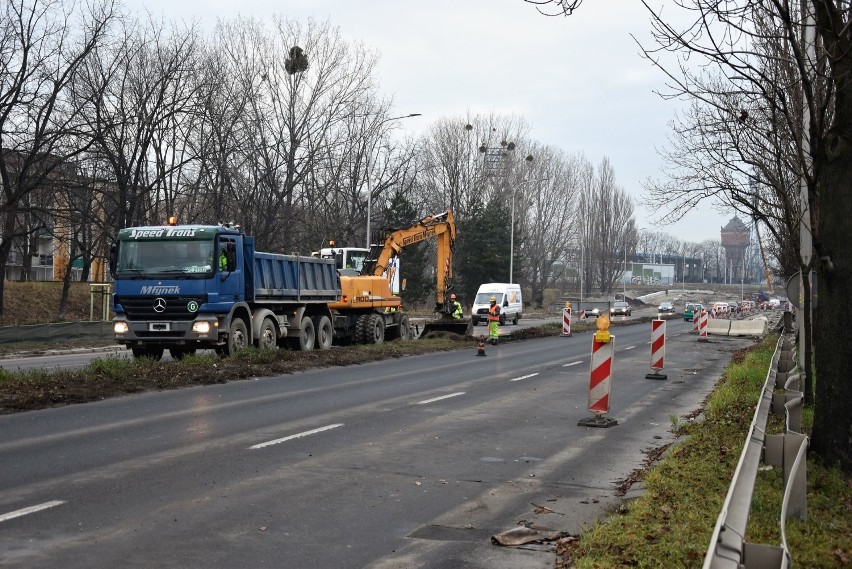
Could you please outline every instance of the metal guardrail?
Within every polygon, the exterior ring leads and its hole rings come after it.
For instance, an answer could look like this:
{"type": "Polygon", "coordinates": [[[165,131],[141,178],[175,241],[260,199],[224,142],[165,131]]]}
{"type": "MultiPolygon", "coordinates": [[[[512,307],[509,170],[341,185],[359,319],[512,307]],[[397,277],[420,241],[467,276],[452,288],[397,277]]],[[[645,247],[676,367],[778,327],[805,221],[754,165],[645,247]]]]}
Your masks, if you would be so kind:
{"type": "Polygon", "coordinates": [[[717,520],[703,565],[703,569],[785,569],[793,563],[786,541],[786,520],[794,516],[802,520],[807,518],[806,495],[806,451],[808,439],[801,432],[801,417],[802,393],[799,389],[801,379],[796,367],[794,334],[790,331],[789,320],[785,326],[785,333],[779,338],[747,438],[722,509],[717,520]],[[784,473],[784,495],[782,501],[780,525],[781,545],[746,543],[745,535],[754,487],[761,458],[766,465],[781,466],[784,473]],[[765,433],[769,412],[786,415],[786,433],[781,435],[769,435],[765,433]]]}

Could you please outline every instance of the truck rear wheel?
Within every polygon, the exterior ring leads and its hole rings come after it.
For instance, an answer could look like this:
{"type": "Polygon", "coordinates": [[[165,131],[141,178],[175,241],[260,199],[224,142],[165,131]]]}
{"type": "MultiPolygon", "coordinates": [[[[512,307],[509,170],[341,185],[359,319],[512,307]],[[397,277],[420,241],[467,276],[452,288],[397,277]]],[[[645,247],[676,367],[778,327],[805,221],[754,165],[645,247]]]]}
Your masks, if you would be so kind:
{"type": "Polygon", "coordinates": [[[411,338],[411,334],[409,318],[407,315],[403,315],[400,320],[399,329],[399,338],[403,340],[408,340],[411,338]]]}
{"type": "Polygon", "coordinates": [[[372,314],[368,320],[369,321],[366,339],[367,343],[374,344],[379,344],[384,342],[385,327],[383,318],[377,314],[372,314]]]}
{"type": "Polygon", "coordinates": [[[315,332],[313,322],[309,317],[305,316],[302,319],[298,336],[291,339],[291,347],[303,351],[310,351],[314,349],[315,341],[315,332]]]}
{"type": "Polygon", "coordinates": [[[326,350],[331,348],[333,340],[333,329],[331,321],[328,316],[325,315],[313,318],[316,336],[316,347],[321,350],[326,350]]]}
{"type": "Polygon", "coordinates": [[[356,326],[355,339],[356,343],[372,344],[383,343],[385,330],[384,321],[380,315],[376,314],[366,314],[359,316],[356,326]]]}
{"type": "Polygon", "coordinates": [[[267,317],[263,321],[260,328],[257,343],[258,348],[262,350],[273,349],[277,349],[277,332],[276,327],[272,319],[267,317]]]}
{"type": "Polygon", "coordinates": [[[249,345],[249,339],[247,327],[244,320],[240,318],[235,318],[231,323],[229,330],[229,334],[227,344],[227,355],[232,356],[239,350],[247,348],[249,345]]]}

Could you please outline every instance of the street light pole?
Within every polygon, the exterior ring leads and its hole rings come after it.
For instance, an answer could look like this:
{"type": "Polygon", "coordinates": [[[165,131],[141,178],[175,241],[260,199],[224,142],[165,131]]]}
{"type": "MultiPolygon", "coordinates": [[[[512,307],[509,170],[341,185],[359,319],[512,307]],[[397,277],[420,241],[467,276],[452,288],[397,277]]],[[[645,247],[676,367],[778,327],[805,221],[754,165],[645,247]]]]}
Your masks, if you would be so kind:
{"type": "Polygon", "coordinates": [[[513,263],[514,241],[514,226],[515,204],[515,191],[513,188],[512,195],[510,231],[510,257],[509,280],[509,284],[513,284],[513,263]]]}
{"type": "MultiPolygon", "coordinates": [[[[512,192],[510,231],[510,259],[509,280],[509,284],[513,284],[513,269],[514,247],[514,230],[515,208],[515,196],[517,188],[514,188],[512,192]]],[[[528,175],[531,171],[532,163],[534,159],[530,153],[525,159],[528,164],[530,171],[528,175]]],[[[534,180],[529,179],[525,180],[522,180],[519,186],[525,183],[531,182],[534,180]]],[[[542,180],[535,180],[536,182],[542,180]]]]}
{"type": "MultiPolygon", "coordinates": [[[[370,165],[372,157],[373,144],[371,145],[367,157],[365,171],[368,191],[367,202],[366,231],[365,230],[366,240],[365,248],[370,250],[371,232],[370,228],[371,224],[371,207],[372,195],[371,172],[370,165]]],[[[384,124],[391,121],[420,116],[420,113],[412,113],[410,114],[387,118],[381,121],[372,129],[368,130],[368,136],[374,129],[377,133],[380,127],[384,124]]]]}

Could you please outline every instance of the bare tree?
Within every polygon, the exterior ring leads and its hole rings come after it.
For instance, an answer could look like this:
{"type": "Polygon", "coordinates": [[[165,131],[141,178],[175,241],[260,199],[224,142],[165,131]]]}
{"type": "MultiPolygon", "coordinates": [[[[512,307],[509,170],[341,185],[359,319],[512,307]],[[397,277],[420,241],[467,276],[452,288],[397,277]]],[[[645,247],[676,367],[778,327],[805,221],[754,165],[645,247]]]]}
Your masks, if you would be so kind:
{"type": "MultiPolygon", "coordinates": [[[[847,436],[852,428],[852,384],[847,380],[852,370],[852,351],[833,348],[850,343],[850,330],[835,307],[844,303],[852,286],[852,249],[848,245],[847,224],[852,215],[848,169],[852,159],[852,84],[848,81],[852,68],[852,4],[846,1],[816,0],[789,3],[776,0],[759,0],[743,4],[695,0],[676,3],[689,20],[685,26],[676,26],[670,11],[656,11],[642,0],[649,11],[658,51],[646,50],[646,55],[669,77],[670,96],[692,98],[704,109],[695,118],[699,139],[709,133],[719,150],[698,144],[693,162],[705,168],[710,187],[698,180],[686,187],[700,195],[708,189],[724,203],[733,204],[776,231],[776,238],[800,235],[810,238],[813,247],[797,247],[805,295],[802,309],[804,352],[805,390],[811,392],[812,377],[810,341],[813,334],[815,368],[821,387],[816,391],[812,450],[825,460],[839,463],[845,472],[852,472],[852,447],[847,436]],[[799,217],[795,227],[786,236],[766,213],[773,210],[799,217]],[[810,271],[818,273],[820,302],[814,309],[814,327],[811,322],[810,271]],[[772,187],[771,207],[764,207],[762,192],[750,191],[749,181],[755,179],[772,187]],[[680,61],[668,68],[661,53],[666,51],[682,55],[680,61]],[[725,179],[722,169],[732,165],[735,179],[725,179]]],[[[566,0],[541,0],[540,4],[568,15],[579,3],[566,0]]]]}
{"type": "Polygon", "coordinates": [[[113,213],[110,236],[122,227],[154,221],[164,222],[167,215],[162,209],[161,198],[170,194],[165,187],[174,169],[175,145],[182,146],[184,141],[173,140],[174,127],[181,114],[192,112],[195,98],[192,78],[199,48],[199,37],[194,29],[166,29],[164,25],[153,20],[141,21],[126,21],[111,46],[103,46],[86,62],[85,71],[76,87],[80,98],[87,101],[86,117],[94,134],[93,153],[98,163],[109,166],[111,184],[104,187],[103,199],[110,203],[105,207],[113,213]]]}
{"type": "Polygon", "coordinates": [[[524,259],[522,281],[530,285],[532,293],[532,302],[542,303],[544,290],[555,285],[560,274],[553,268],[565,262],[577,238],[576,221],[577,212],[573,205],[579,190],[579,178],[582,159],[576,156],[568,156],[557,149],[533,144],[529,151],[534,160],[527,173],[527,183],[520,186],[516,200],[517,217],[520,221],[518,231],[523,237],[520,248],[520,256],[524,259]]]}
{"type": "Polygon", "coordinates": [[[607,158],[603,158],[594,175],[588,169],[580,191],[581,238],[581,246],[584,252],[584,279],[588,284],[595,283],[603,295],[613,292],[616,281],[623,270],[623,258],[625,251],[634,247],[637,240],[638,231],[635,224],[633,203],[626,191],[616,185],[614,170],[607,158]]]}
{"type": "MultiPolygon", "coordinates": [[[[105,38],[114,16],[112,3],[108,0],[81,5],[71,2],[48,1],[44,2],[3,0],[0,4],[0,184],[3,215],[0,248],[0,276],[4,275],[7,261],[15,239],[21,235],[21,217],[27,215],[27,197],[40,188],[45,189],[72,158],[82,151],[81,146],[68,144],[68,138],[84,131],[86,126],[80,123],[80,110],[69,95],[68,89],[84,63],[105,38]]],[[[3,279],[0,277],[0,316],[3,308],[3,279]]]]}

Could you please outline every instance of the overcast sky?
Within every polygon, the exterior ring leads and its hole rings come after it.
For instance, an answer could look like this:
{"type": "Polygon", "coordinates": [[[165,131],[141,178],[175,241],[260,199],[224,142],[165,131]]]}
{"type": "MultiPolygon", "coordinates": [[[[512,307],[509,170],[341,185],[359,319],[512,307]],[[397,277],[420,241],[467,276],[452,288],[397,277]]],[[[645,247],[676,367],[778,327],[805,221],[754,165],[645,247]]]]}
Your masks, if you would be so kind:
{"type": "Polygon", "coordinates": [[[674,225],[657,226],[658,218],[639,204],[645,179],[660,177],[663,161],[656,150],[666,144],[669,123],[680,103],[661,99],[654,91],[664,89],[664,75],[639,56],[639,48],[631,35],[650,46],[648,14],[639,0],[587,0],[571,18],[540,16],[534,5],[518,0],[129,0],[129,4],[173,20],[199,21],[205,29],[212,29],[218,17],[253,16],[267,20],[275,13],[294,19],[328,21],[348,39],[359,41],[379,54],[378,76],[382,94],[393,98],[395,114],[420,113],[424,116],[400,121],[400,130],[417,135],[440,117],[463,117],[468,113],[505,113],[523,117],[531,127],[530,137],[571,153],[580,152],[596,166],[606,156],[615,170],[617,183],[636,198],[637,225],[642,229],[661,230],[685,241],[719,240],[721,227],[734,215],[717,213],[709,203],[674,225]]]}

